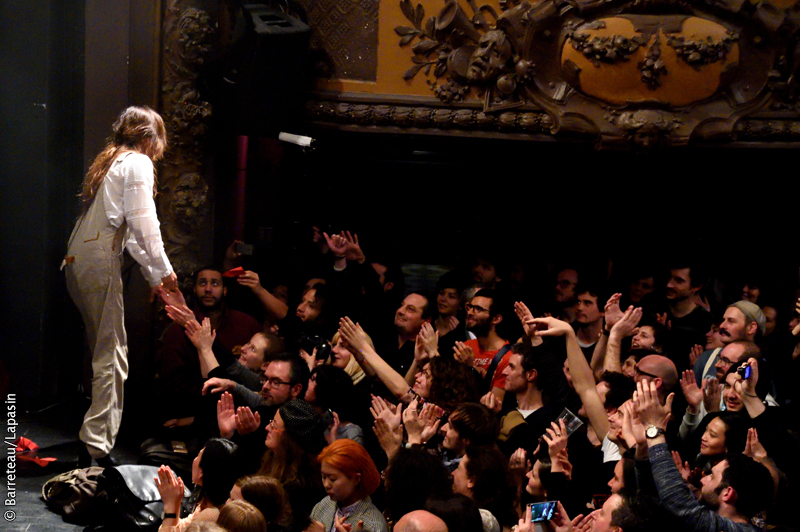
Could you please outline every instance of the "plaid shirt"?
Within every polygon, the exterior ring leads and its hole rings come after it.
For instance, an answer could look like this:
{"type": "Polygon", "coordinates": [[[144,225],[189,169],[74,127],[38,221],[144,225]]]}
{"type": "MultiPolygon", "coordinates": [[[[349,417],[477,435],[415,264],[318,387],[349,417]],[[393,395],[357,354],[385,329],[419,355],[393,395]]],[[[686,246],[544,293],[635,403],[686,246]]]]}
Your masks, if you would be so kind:
{"type": "MultiPolygon", "coordinates": [[[[388,532],[388,526],[386,520],[382,514],[372,502],[370,496],[367,497],[344,509],[347,514],[344,523],[352,525],[354,529],[359,521],[363,521],[364,525],[363,530],[367,532],[388,532]]],[[[334,528],[333,523],[338,507],[337,503],[328,496],[319,502],[312,511],[310,516],[312,520],[320,521],[324,526],[326,531],[332,531],[334,528]]]]}

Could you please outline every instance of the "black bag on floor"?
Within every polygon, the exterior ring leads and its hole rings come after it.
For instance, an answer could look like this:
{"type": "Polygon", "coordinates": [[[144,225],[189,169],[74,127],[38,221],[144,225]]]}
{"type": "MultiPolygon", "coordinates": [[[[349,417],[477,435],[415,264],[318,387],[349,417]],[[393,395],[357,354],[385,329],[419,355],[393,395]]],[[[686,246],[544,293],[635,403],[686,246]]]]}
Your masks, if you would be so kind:
{"type": "MultiPolygon", "coordinates": [[[[158,475],[158,467],[142,465],[121,465],[105,469],[98,479],[99,488],[104,491],[107,499],[108,507],[107,511],[114,524],[128,530],[157,530],[162,521],[163,507],[160,494],[154,480],[158,475]]],[[[190,492],[186,489],[183,497],[188,497],[190,492]]]]}

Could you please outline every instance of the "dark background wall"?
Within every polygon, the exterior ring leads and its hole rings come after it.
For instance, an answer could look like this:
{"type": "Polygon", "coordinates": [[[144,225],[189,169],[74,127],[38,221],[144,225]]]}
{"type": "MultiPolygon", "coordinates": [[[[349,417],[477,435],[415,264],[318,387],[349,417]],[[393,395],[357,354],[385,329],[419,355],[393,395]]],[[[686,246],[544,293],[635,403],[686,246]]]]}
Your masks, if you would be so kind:
{"type": "MultiPolygon", "coordinates": [[[[359,134],[310,129],[300,125],[291,131],[317,136],[320,147],[312,154],[253,140],[251,146],[246,235],[247,240],[309,238],[312,223],[357,231],[369,252],[392,254],[408,262],[455,265],[486,244],[545,263],[565,257],[607,252],[624,259],[657,258],[673,252],[689,251],[712,259],[720,268],[734,272],[756,267],[797,280],[796,209],[797,188],[792,179],[797,153],[795,149],[689,148],[648,155],[595,151],[591,145],[457,138],[359,134]]],[[[0,2],[0,68],[0,123],[3,127],[0,149],[0,254],[3,266],[0,289],[4,297],[0,322],[2,376],[33,410],[74,392],[81,378],[82,328],[58,270],[77,211],[76,193],[88,163],[101,147],[115,116],[128,104],[158,105],[159,2],[140,0],[89,0],[72,2],[33,0],[25,3],[0,2]]],[[[132,268],[126,302],[133,382],[147,382],[155,333],[141,278],[132,268]]],[[[217,187],[229,190],[233,174],[233,138],[215,139],[217,187]]],[[[215,234],[230,235],[229,219],[219,214],[215,219],[215,234]]],[[[214,242],[217,259],[230,241],[220,235],[214,242]]]]}
{"type": "Polygon", "coordinates": [[[0,288],[6,297],[0,322],[1,359],[12,376],[13,389],[26,398],[45,398],[56,393],[63,347],[64,299],[63,281],[57,273],[69,232],[77,181],[83,172],[83,115],[84,107],[83,74],[84,6],[82,2],[66,2],[33,0],[25,3],[1,2],[0,13],[4,28],[0,37],[0,70],[4,78],[0,88],[0,123],[3,127],[0,156],[3,161],[0,182],[0,211],[2,215],[0,241],[4,265],[0,288]]]}
{"type": "MultiPolygon", "coordinates": [[[[69,299],[59,267],[66,250],[66,243],[79,210],[76,195],[86,169],[110,132],[110,124],[123,108],[133,103],[157,106],[157,87],[160,2],[139,0],[91,0],[81,1],[33,0],[24,3],[1,1],[0,66],[4,81],[0,86],[0,123],[3,127],[0,150],[3,163],[0,172],[0,251],[4,268],[0,286],[6,298],[0,319],[1,392],[9,387],[23,399],[26,409],[36,409],[77,391],[82,372],[83,331],[79,315],[69,299]]],[[[135,332],[148,324],[147,313],[133,313],[146,319],[133,319],[129,325],[135,332]]],[[[150,345],[140,345],[145,335],[132,335],[132,351],[142,350],[150,345]]],[[[134,309],[141,304],[137,289],[125,294],[134,309]]],[[[135,287],[139,281],[134,274],[129,283],[135,287]]]]}

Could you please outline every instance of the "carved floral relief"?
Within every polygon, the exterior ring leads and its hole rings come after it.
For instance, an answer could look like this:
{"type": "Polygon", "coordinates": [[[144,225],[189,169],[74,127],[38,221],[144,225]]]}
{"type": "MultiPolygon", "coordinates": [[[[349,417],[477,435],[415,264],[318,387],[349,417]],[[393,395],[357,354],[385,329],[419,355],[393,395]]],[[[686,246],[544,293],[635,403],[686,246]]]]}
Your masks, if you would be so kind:
{"type": "Polygon", "coordinates": [[[728,140],[749,129],[736,125],[759,112],[781,110],[789,113],[783,118],[795,119],[798,84],[795,72],[800,64],[798,0],[760,2],[741,0],[537,0],[505,0],[498,9],[472,1],[445,0],[437,14],[426,14],[422,5],[402,0],[399,7],[408,23],[395,27],[399,46],[411,48],[413,55],[405,79],[424,76],[435,97],[444,104],[457,105],[475,94],[482,98],[484,114],[544,111],[550,118],[553,135],[592,135],[604,146],[637,146],[641,149],[663,144],[678,145],[689,143],[690,138],[728,140]]]}

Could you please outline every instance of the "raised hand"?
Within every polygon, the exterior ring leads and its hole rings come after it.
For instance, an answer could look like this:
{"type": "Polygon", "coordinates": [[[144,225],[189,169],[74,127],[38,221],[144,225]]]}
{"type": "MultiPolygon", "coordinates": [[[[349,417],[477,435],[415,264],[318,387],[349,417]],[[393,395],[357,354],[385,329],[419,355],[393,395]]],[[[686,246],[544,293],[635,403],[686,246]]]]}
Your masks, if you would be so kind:
{"type": "Polygon", "coordinates": [[[236,279],[239,284],[248,288],[255,292],[261,289],[263,289],[260,283],[260,278],[258,274],[254,271],[246,270],[243,274],[239,275],[236,279]]]}
{"type": "Polygon", "coordinates": [[[186,306],[186,301],[181,291],[177,289],[175,290],[169,290],[163,287],[164,286],[159,286],[158,295],[165,305],[177,306],[186,306]]]}
{"type": "Polygon", "coordinates": [[[474,362],[474,352],[472,348],[468,346],[463,342],[456,341],[454,348],[454,356],[455,360],[464,364],[468,366],[472,367],[474,362]]]}
{"type": "Polygon", "coordinates": [[[184,495],[184,491],[185,487],[182,479],[176,476],[169,466],[163,465],[158,468],[157,476],[154,480],[161,497],[163,504],[166,509],[175,509],[179,508],[184,495]]]}
{"type": "Polygon", "coordinates": [[[615,293],[607,301],[604,309],[605,325],[607,331],[610,331],[619,320],[623,318],[623,313],[620,308],[619,304],[622,294],[620,293],[615,293]]]}
{"type": "Polygon", "coordinates": [[[214,377],[205,381],[202,390],[202,395],[207,395],[209,391],[212,393],[227,392],[233,390],[237,383],[231,380],[214,377]]]}
{"type": "Polygon", "coordinates": [[[347,250],[347,242],[345,238],[340,234],[334,234],[329,236],[328,234],[323,232],[322,234],[325,239],[326,243],[328,247],[336,258],[345,258],[346,248],[347,250]]]}
{"type": "Polygon", "coordinates": [[[184,328],[188,322],[195,319],[194,313],[184,304],[180,305],[166,305],[165,308],[167,315],[172,321],[184,328]]]}
{"type": "MultiPolygon", "coordinates": [[[[699,412],[700,406],[704,398],[704,391],[697,386],[694,371],[692,370],[685,370],[682,374],[680,382],[681,388],[688,404],[690,412],[695,414],[699,412]]],[[[702,381],[703,388],[707,387],[706,381],[702,381]]]]}
{"type": "Polygon", "coordinates": [[[572,520],[573,528],[573,532],[590,532],[593,527],[593,522],[595,518],[600,510],[595,510],[597,511],[592,512],[584,517],[582,513],[572,520]]]}
{"type": "Polygon", "coordinates": [[[338,439],[338,430],[340,426],[340,419],[337,412],[333,411],[333,420],[328,435],[326,436],[326,440],[329,445],[338,439]]]}
{"type": "Polygon", "coordinates": [[[566,448],[560,451],[556,456],[552,458],[552,462],[551,471],[555,473],[560,472],[564,474],[568,480],[572,480],[572,473],[573,467],[568,458],[568,452],[566,448]]]}
{"type": "Polygon", "coordinates": [[[667,313],[666,312],[662,314],[656,314],[656,318],[658,322],[669,330],[671,330],[671,321],[667,319],[668,317],[667,313]]]}
{"type": "Polygon", "coordinates": [[[393,457],[399,449],[402,443],[403,437],[403,428],[399,425],[392,427],[384,418],[376,418],[373,429],[381,447],[389,459],[393,457]]]}
{"type": "Polygon", "coordinates": [[[551,422],[551,427],[547,428],[543,438],[548,445],[551,462],[557,456],[559,452],[567,448],[567,442],[568,436],[565,424],[563,419],[559,419],[558,424],[554,422],[551,422]]]}
{"type": "Polygon", "coordinates": [[[236,264],[241,257],[241,253],[236,251],[237,244],[244,244],[244,242],[240,240],[234,240],[230,246],[226,250],[224,259],[225,259],[226,264],[236,264]]]}
{"type": "Polygon", "coordinates": [[[446,318],[444,326],[437,329],[437,333],[442,336],[454,330],[458,327],[459,321],[457,317],[454,315],[446,318]]]}
{"type": "MultiPolygon", "coordinates": [[[[515,532],[535,532],[535,525],[532,521],[532,510],[530,506],[526,506],[525,511],[523,517],[519,520],[517,525],[513,527],[515,532]]],[[[562,532],[572,532],[566,530],[562,532]]]]}
{"type": "Polygon", "coordinates": [[[533,316],[528,307],[522,302],[515,302],[514,305],[515,312],[523,327],[524,332],[526,336],[532,339],[535,337],[536,328],[528,324],[528,320],[532,320],[533,316]]]}
{"type": "Polygon", "coordinates": [[[707,412],[715,412],[720,410],[720,404],[722,391],[718,378],[704,379],[703,396],[703,402],[707,412]]]}
{"type": "Polygon", "coordinates": [[[758,438],[757,430],[754,428],[749,428],[747,438],[744,454],[759,462],[767,458],[767,452],[760,442],[758,438]]]}
{"type": "Polygon", "coordinates": [[[220,396],[220,398],[217,403],[217,418],[220,434],[222,438],[230,439],[234,435],[237,426],[236,415],[234,407],[233,397],[230,393],[226,392],[220,396]]]}
{"type": "Polygon", "coordinates": [[[535,333],[536,336],[562,336],[575,333],[570,325],[570,324],[552,317],[544,317],[542,318],[533,318],[526,321],[527,325],[537,326],[537,329],[535,333]]]}
{"type": "Polygon", "coordinates": [[[198,324],[196,320],[190,320],[186,325],[185,333],[194,346],[196,347],[198,351],[207,350],[211,350],[214,341],[216,337],[216,332],[211,329],[211,323],[209,318],[204,318],[202,325],[198,324]]]}
{"type": "Polygon", "coordinates": [[[370,410],[375,420],[382,419],[386,422],[391,430],[401,426],[402,412],[402,404],[398,403],[396,406],[384,400],[382,397],[373,395],[370,410]]]}
{"type": "Polygon", "coordinates": [[[511,456],[509,459],[509,474],[519,479],[518,483],[522,483],[520,482],[531,468],[531,464],[527,459],[527,451],[522,448],[518,448],[511,456]]]}
{"type": "Polygon", "coordinates": [[[319,249],[321,254],[326,254],[329,250],[328,246],[321,230],[316,226],[312,226],[313,233],[312,240],[319,249]]]}
{"type": "Polygon", "coordinates": [[[674,462],[684,481],[688,483],[691,473],[691,468],[688,462],[689,461],[683,462],[681,457],[678,451],[673,450],[671,453],[674,462]]]}
{"type": "Polygon", "coordinates": [[[423,348],[429,357],[438,356],[438,343],[439,335],[438,333],[429,322],[424,322],[417,337],[421,339],[423,348]]]}
{"type": "Polygon", "coordinates": [[[347,345],[351,353],[361,352],[365,349],[369,348],[369,343],[368,338],[361,327],[355,323],[348,317],[343,317],[340,321],[340,336],[347,345]]]}
{"type": "Polygon", "coordinates": [[[652,381],[643,380],[637,383],[637,389],[634,393],[633,400],[638,415],[644,427],[652,425],[665,430],[671,415],[671,408],[674,397],[674,393],[670,393],[664,405],[661,405],[658,396],[656,383],[652,381]]]}
{"type": "Polygon", "coordinates": [[[345,257],[348,262],[357,262],[361,264],[365,262],[366,258],[360,246],[357,234],[351,234],[349,230],[345,232],[342,232],[342,235],[345,239],[345,257]]]}
{"type": "Polygon", "coordinates": [[[412,444],[418,443],[423,444],[430,440],[437,432],[440,424],[440,414],[436,411],[441,409],[430,403],[424,405],[421,411],[417,413],[417,401],[415,398],[403,412],[402,417],[403,421],[408,437],[408,442],[412,444]]]}
{"type": "Polygon", "coordinates": [[[480,398],[480,402],[490,410],[496,413],[500,412],[502,408],[502,402],[490,391],[480,398]]]}
{"type": "Polygon", "coordinates": [[[704,346],[697,344],[691,348],[689,358],[690,366],[694,366],[704,351],[704,346]]]}
{"type": "Polygon", "coordinates": [[[260,413],[257,412],[253,413],[248,406],[238,407],[235,417],[235,422],[236,430],[239,435],[245,435],[256,431],[260,427],[261,423],[260,413]]]}
{"type": "Polygon", "coordinates": [[[622,414],[622,436],[625,441],[633,445],[642,446],[646,446],[646,439],[644,427],[638,417],[632,399],[622,404],[620,410],[622,414]]]}
{"type": "Polygon", "coordinates": [[[619,336],[619,338],[623,338],[634,335],[638,324],[642,316],[642,308],[630,306],[620,317],[611,330],[611,332],[619,336]]]}

